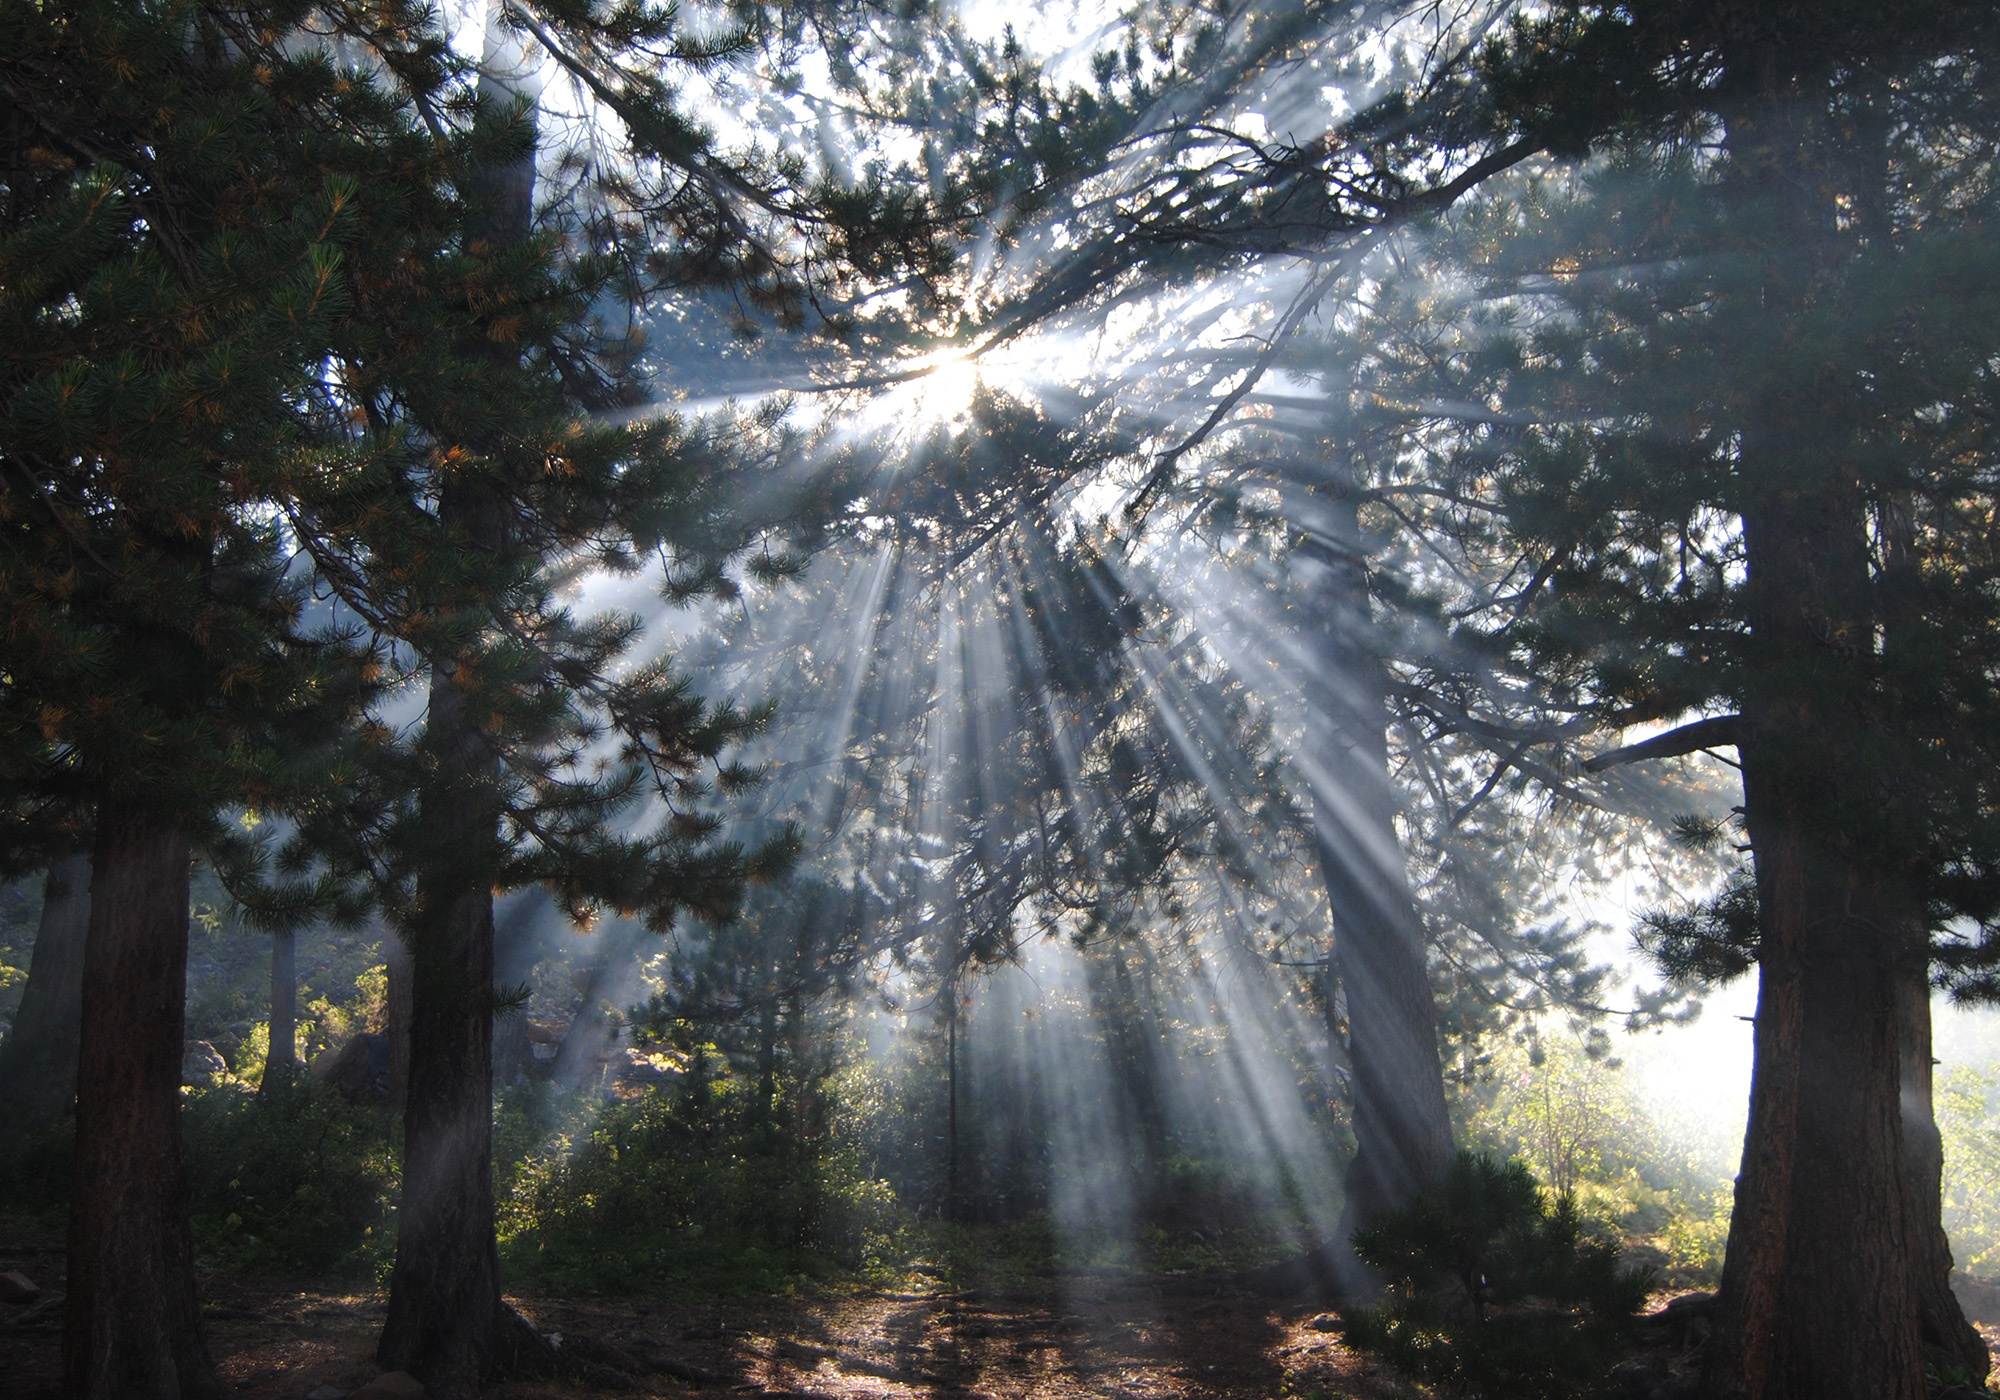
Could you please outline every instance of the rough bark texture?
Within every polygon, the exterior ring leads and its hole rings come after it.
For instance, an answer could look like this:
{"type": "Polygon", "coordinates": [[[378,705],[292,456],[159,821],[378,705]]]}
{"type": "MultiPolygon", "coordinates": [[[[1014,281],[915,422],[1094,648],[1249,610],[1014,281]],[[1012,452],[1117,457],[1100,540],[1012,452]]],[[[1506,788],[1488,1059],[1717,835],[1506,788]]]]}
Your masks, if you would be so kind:
{"type": "MultiPolygon", "coordinates": [[[[503,1344],[517,1332],[501,1297],[493,1205],[491,1141],[495,942],[493,874],[474,853],[491,849],[500,822],[492,787],[497,759],[446,658],[433,658],[426,739],[438,766],[423,803],[424,826],[440,836],[437,859],[417,877],[418,927],[412,930],[412,1011],[403,1180],[396,1262],[378,1360],[385,1370],[404,1370],[422,1380],[432,1400],[473,1400],[483,1380],[505,1360],[503,1344]]],[[[479,234],[497,246],[521,242],[530,234],[534,172],[533,160],[483,173],[470,193],[486,206],[479,234]]],[[[490,489],[453,481],[441,491],[438,517],[472,549],[498,553],[507,543],[506,506],[490,489]]],[[[487,74],[480,83],[480,102],[502,111],[514,102],[502,56],[510,39],[489,17],[487,74]]],[[[511,353],[502,341],[490,353],[511,353]]]]}
{"type": "Polygon", "coordinates": [[[74,1171],[63,1342],[64,1394],[71,1400],[186,1400],[222,1394],[206,1347],[196,1296],[179,1131],[189,899],[189,847],[181,833],[148,812],[107,801],[99,808],[84,973],[74,1171]]]}
{"type": "Polygon", "coordinates": [[[1452,1144],[1422,924],[1413,897],[1395,824],[1397,801],[1388,770],[1386,685],[1380,659],[1370,641],[1370,599],[1352,495],[1335,503],[1331,532],[1336,550],[1325,551],[1327,612],[1322,675],[1317,679],[1306,764],[1313,798],[1316,846],[1332,913],[1335,967],[1345,994],[1357,1151],[1345,1178],[1345,1201],[1330,1262],[1336,1266],[1335,1284],[1346,1290],[1369,1287],[1347,1245],[1354,1231],[1407,1200],[1451,1165],[1452,1144]]]}
{"type": "Polygon", "coordinates": [[[0,1048],[0,1118],[17,1124],[54,1118],[68,1111],[75,1092],[85,950],[89,913],[90,859],[80,854],[53,862],[45,876],[42,907],[27,982],[8,1039],[0,1048]]]}
{"type": "Polygon", "coordinates": [[[398,933],[391,931],[384,937],[385,977],[384,1034],[387,1044],[388,1076],[388,1107],[392,1115],[401,1115],[406,1107],[409,1082],[414,966],[408,947],[398,933]]]}
{"type": "MultiPolygon", "coordinates": [[[[396,1260],[378,1359],[385,1370],[404,1370],[424,1381],[427,1394],[440,1400],[473,1398],[494,1362],[502,1310],[494,1219],[491,1163],[492,905],[490,892],[480,890],[445,892],[438,918],[421,932],[416,947],[402,1195],[396,1260]]],[[[432,725],[438,723],[442,682],[432,690],[432,725]]]]}
{"type": "MultiPolygon", "coordinates": [[[[1915,1218],[1904,1128],[1905,976],[1915,956],[1901,878],[1870,821],[1883,796],[1869,758],[1884,721],[1858,657],[1881,619],[1871,567],[1867,484],[1823,431],[1839,408],[1823,397],[1852,391],[1792,374],[1810,345],[1773,350],[1772,374],[1735,385],[1748,635],[1741,744],[1745,820],[1754,853],[1760,912],[1760,995],[1749,1125],[1705,1379],[1711,1394],[1731,1400],[1916,1400],[1926,1394],[1919,1297],[1926,1226],[1915,1218]]],[[[1803,327],[1852,251],[1853,231],[1834,198],[1855,132],[1830,115],[1824,76],[1802,69],[1773,17],[1746,11],[1725,60],[1734,101],[1726,136],[1737,255],[1754,260],[1757,282],[1737,293],[1736,313],[1774,327],[1803,327]]]]}
{"type": "Polygon", "coordinates": [[[1912,1400],[1925,1395],[1915,1259],[1920,1232],[1912,1217],[1902,1113],[1903,1014],[1900,1006],[1908,930],[1861,851],[1842,849],[1830,814],[1865,796],[1826,756],[1858,722],[1842,657],[1818,638],[1867,614],[1866,535],[1859,496],[1827,468],[1811,495],[1796,489],[1802,464],[1787,461],[1771,470],[1781,480],[1743,514],[1752,623],[1770,680],[1746,700],[1747,737],[1741,746],[1746,818],[1755,855],[1761,923],[1760,992],[1749,1124],[1706,1375],[1711,1394],[1731,1400],[1804,1400],[1846,1396],[1912,1400]]]}
{"type": "Polygon", "coordinates": [[[296,1031],[297,978],[296,973],[296,936],[291,930],[285,930],[274,935],[273,942],[268,1053],[260,1089],[266,1091],[280,1089],[292,1083],[297,1073],[296,1031]]]}

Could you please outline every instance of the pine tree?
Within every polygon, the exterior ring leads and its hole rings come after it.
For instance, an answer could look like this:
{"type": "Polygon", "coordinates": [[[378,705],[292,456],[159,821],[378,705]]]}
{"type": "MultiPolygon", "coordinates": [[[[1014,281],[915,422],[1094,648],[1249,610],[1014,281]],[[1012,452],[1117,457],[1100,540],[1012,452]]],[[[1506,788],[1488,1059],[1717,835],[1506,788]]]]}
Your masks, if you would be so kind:
{"type": "MultiPolygon", "coordinates": [[[[1991,213],[1985,173],[1955,156],[1965,136],[1990,129],[1990,14],[1920,4],[1893,14],[1838,5],[1806,13],[1571,10],[1529,25],[1490,56],[1499,102],[1542,122],[1570,119],[1577,148],[1620,112],[1625,163],[1550,224],[1495,220],[1516,304],[1548,308],[1533,327],[1503,338],[1483,390],[1526,431],[1483,456],[1510,526],[1546,561],[1516,637],[1538,671],[1592,704],[1608,726],[1690,720],[1681,729],[1592,760],[1598,768],[1725,745],[1738,751],[1755,881],[1716,914],[1710,948],[1745,957],[1737,905],[1754,911],[1760,990],[1751,1120],[1707,1380],[1716,1395],[1922,1394],[1925,1347],[1983,1373],[1984,1355],[1948,1294],[1929,1148],[1904,1103],[1927,1079],[1930,936],[1954,918],[1986,919],[1992,898],[1990,613],[1973,568],[1990,486],[1984,423],[1991,312],[1974,268],[1990,257],[1991,213]],[[1720,146],[1698,153],[1675,138],[1720,130],[1720,146]]],[[[1977,967],[1983,950],[1946,948],[1947,966],[1977,967]]]]}
{"type": "Polygon", "coordinates": [[[310,625],[270,505],[319,469],[318,436],[303,406],[345,303],[341,254],[357,235],[356,187],[373,154],[344,131],[376,121],[366,95],[340,91],[325,64],[242,40],[242,13],[218,9],[14,5],[0,19],[7,141],[0,252],[5,367],[0,372],[0,510],[6,521],[0,580],[7,621],[0,703],[10,812],[38,806],[91,813],[95,830],[84,964],[64,1364],[69,1395],[214,1394],[195,1298],[177,1126],[191,847],[225,847],[227,809],[284,800],[327,777],[328,746],[366,695],[372,651],[349,633],[310,625]],[[298,113],[327,117],[310,159],[297,158],[298,113]]]}

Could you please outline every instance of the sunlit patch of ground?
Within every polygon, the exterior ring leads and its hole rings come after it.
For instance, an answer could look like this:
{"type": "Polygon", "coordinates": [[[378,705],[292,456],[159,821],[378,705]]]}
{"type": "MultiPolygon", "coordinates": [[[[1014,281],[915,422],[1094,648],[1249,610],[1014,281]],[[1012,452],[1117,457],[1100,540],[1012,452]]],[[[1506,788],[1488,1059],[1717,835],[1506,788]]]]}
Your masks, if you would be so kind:
{"type": "MultiPolygon", "coordinates": [[[[523,1298],[517,1303],[543,1333],[562,1336],[565,1348],[629,1358],[637,1389],[580,1381],[507,1383],[492,1394],[512,1400],[621,1394],[712,1400],[973,1400],[1270,1400],[1274,1398],[1383,1400],[1413,1394],[1344,1350],[1317,1311],[1206,1285],[1158,1285],[1121,1278],[1053,1280],[1045,1287],[844,1294],[705,1302],[523,1298]],[[698,1368],[716,1380],[698,1387],[648,1369],[660,1360],[698,1368]]],[[[384,1307],[380,1297],[252,1278],[213,1276],[205,1284],[208,1337],[226,1383],[245,1400],[297,1400],[320,1386],[350,1389],[376,1373],[371,1354],[384,1307]]],[[[54,1331],[0,1331],[0,1370],[21,1400],[55,1393],[58,1337],[54,1331]]]]}

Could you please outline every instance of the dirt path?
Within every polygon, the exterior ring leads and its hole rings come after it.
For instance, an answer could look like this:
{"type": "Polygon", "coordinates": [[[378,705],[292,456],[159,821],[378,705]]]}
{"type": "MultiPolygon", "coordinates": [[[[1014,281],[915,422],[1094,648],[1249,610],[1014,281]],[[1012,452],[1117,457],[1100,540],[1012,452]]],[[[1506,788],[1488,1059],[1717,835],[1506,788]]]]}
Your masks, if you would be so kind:
{"type": "MultiPolygon", "coordinates": [[[[516,1305],[583,1373],[562,1381],[512,1381],[489,1392],[495,1400],[554,1400],[558,1397],[651,1396],[680,1400],[1216,1400],[1410,1400],[1418,1393],[1342,1347],[1333,1319],[1306,1305],[1266,1299],[1219,1284],[1093,1274],[1000,1289],[933,1287],[906,1293],[830,1290],[808,1296],[679,1302],[518,1297],[516,1305]]],[[[371,1356],[385,1306],[380,1294],[334,1290],[321,1283],[209,1274],[203,1284],[209,1341],[225,1383],[244,1400],[302,1400],[313,1393],[345,1394],[377,1374],[371,1356]]],[[[60,1314],[47,1296],[40,1304],[0,1305],[0,1395],[7,1400],[56,1400],[60,1314]]],[[[61,1284],[61,1249],[46,1243],[0,1250],[0,1272],[18,1268],[54,1294],[61,1284]]],[[[1656,1339],[1646,1354],[1659,1366],[1688,1366],[1679,1344],[1656,1339]]],[[[1982,1324],[1980,1330],[2000,1357],[2000,1329],[1982,1324]]]]}
{"type": "MultiPolygon", "coordinates": [[[[822,1400],[1240,1400],[1290,1395],[1386,1400],[1412,1393],[1343,1349],[1316,1310],[1208,1286],[1205,1292],[1129,1278],[1082,1277],[1005,1290],[827,1293],[809,1297],[681,1303],[524,1297],[514,1300],[537,1328],[587,1365],[593,1379],[508,1383],[492,1393],[510,1400],[619,1394],[739,1400],[797,1396],[822,1400]]],[[[245,1400],[299,1400],[322,1386],[346,1392],[376,1374],[371,1355],[384,1304],[379,1295],[266,1279],[211,1275],[204,1287],[210,1343],[225,1381],[245,1400]]],[[[0,1307],[0,1374],[17,1400],[56,1396],[59,1336],[54,1316],[10,1327],[27,1309],[0,1307]]],[[[0,1261],[55,1280],[51,1255],[0,1261]]]]}

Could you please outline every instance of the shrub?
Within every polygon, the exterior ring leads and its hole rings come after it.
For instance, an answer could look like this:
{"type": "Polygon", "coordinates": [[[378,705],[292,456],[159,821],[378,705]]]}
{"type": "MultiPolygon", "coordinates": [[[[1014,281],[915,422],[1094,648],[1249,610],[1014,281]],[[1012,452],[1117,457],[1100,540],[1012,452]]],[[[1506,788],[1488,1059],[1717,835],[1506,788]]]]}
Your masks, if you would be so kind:
{"type": "Polygon", "coordinates": [[[1346,1311],[1348,1345],[1374,1354],[1415,1379],[1482,1400],[1568,1400],[1608,1392],[1608,1372],[1630,1341],[1635,1318],[1652,1283],[1649,1270],[1620,1267],[1614,1246],[1587,1238],[1573,1197],[1544,1195],[1524,1163],[1462,1153],[1444,1178],[1416,1201],[1355,1235],[1355,1252],[1385,1278],[1386,1294],[1379,1306],[1346,1311]]]}
{"type": "Polygon", "coordinates": [[[365,1275],[378,1273],[393,1254],[391,1230],[398,1169],[387,1117],[377,1109],[349,1103],[326,1086],[307,1080],[262,1096],[228,1079],[185,1093],[182,1118],[191,1209],[197,1246],[208,1262],[229,1267],[365,1275]]]}
{"type": "Polygon", "coordinates": [[[729,1080],[698,1099],[669,1090],[652,1090],[635,1099],[609,1102],[540,1092],[511,1099],[500,1117],[500,1139],[518,1144],[539,1138],[543,1145],[507,1172],[500,1222],[503,1249],[510,1267],[566,1291],[776,1291],[798,1276],[825,1277],[842,1270],[872,1271],[893,1251],[906,1221],[889,1186],[862,1173],[858,1155],[837,1143],[810,1147],[758,1118],[729,1080]]]}

